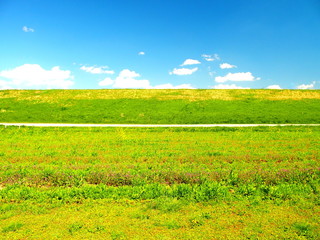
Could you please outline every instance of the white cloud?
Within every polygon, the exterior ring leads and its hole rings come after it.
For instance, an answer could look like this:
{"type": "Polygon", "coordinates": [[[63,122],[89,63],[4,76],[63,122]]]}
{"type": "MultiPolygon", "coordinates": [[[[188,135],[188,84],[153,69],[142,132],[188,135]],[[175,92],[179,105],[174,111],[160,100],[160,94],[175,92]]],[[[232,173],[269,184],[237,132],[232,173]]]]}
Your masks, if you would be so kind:
{"type": "Polygon", "coordinates": [[[107,69],[109,68],[105,66],[99,67],[95,67],[91,66],[91,67],[82,66],[80,69],[86,72],[94,74],[114,74],[114,71],[110,70],[104,70],[107,69]]]}
{"type": "Polygon", "coordinates": [[[34,32],[34,29],[30,28],[26,27],[28,26],[23,26],[22,30],[25,32],[34,32]]]}
{"type": "Polygon", "coordinates": [[[99,86],[111,86],[114,88],[130,88],[141,89],[139,88],[146,89],[150,89],[151,87],[149,80],[137,80],[136,78],[140,77],[140,74],[137,73],[128,69],[123,69],[116,78],[115,80],[110,79],[112,78],[107,78],[102,81],[98,82],[99,86]]]}
{"type": "Polygon", "coordinates": [[[220,68],[223,69],[227,69],[236,68],[237,66],[226,63],[222,63],[221,65],[220,63],[220,68]]]}
{"type": "Polygon", "coordinates": [[[113,86],[115,88],[150,88],[150,82],[147,80],[138,80],[135,78],[140,77],[140,74],[136,73],[135,71],[131,71],[128,69],[123,69],[115,80],[113,86]]]}
{"type": "Polygon", "coordinates": [[[283,89],[279,86],[281,85],[269,85],[271,86],[267,86],[266,89],[283,89]]]}
{"type": "Polygon", "coordinates": [[[183,84],[175,86],[169,83],[165,84],[159,85],[157,85],[151,88],[156,89],[196,89],[193,87],[189,84],[183,84]]]}
{"type": "Polygon", "coordinates": [[[198,69],[197,67],[195,68],[190,69],[186,68],[179,68],[181,69],[174,68],[172,72],[168,73],[171,75],[173,74],[174,75],[190,75],[197,71],[198,69]]]}
{"type": "Polygon", "coordinates": [[[189,84],[183,84],[175,86],[169,83],[160,85],[153,86],[151,85],[149,80],[141,80],[135,79],[140,77],[140,74],[137,73],[128,69],[125,69],[120,72],[118,76],[113,80],[110,78],[106,78],[98,83],[100,87],[101,86],[110,86],[114,88],[124,88],[145,89],[193,89],[193,87],[189,84]]]}
{"type": "Polygon", "coordinates": [[[197,60],[191,59],[186,59],[183,64],[179,65],[181,66],[192,65],[198,64],[201,64],[201,62],[197,60]]]}
{"type": "Polygon", "coordinates": [[[222,77],[223,76],[217,76],[215,79],[215,81],[219,83],[223,83],[229,81],[253,81],[258,80],[253,76],[251,72],[240,72],[238,73],[229,73],[226,75],[222,77]]]}
{"type": "Polygon", "coordinates": [[[114,82],[115,81],[110,78],[105,78],[105,79],[99,82],[98,85],[101,86],[108,86],[113,84],[114,82]]]}
{"type": "Polygon", "coordinates": [[[140,74],[135,72],[136,71],[132,71],[128,69],[125,69],[121,71],[119,75],[119,77],[126,78],[134,78],[142,76],[140,74]]]}
{"type": "Polygon", "coordinates": [[[315,81],[310,84],[302,84],[298,86],[297,85],[297,89],[305,90],[308,89],[313,89],[315,85],[316,82],[315,81]]]}
{"type": "Polygon", "coordinates": [[[207,61],[211,61],[220,60],[220,56],[219,58],[218,54],[209,55],[207,54],[202,54],[202,57],[207,61]]]}
{"type": "Polygon", "coordinates": [[[214,86],[211,88],[216,89],[251,89],[249,88],[243,87],[235,85],[236,84],[219,84],[214,86]]]}
{"type": "Polygon", "coordinates": [[[145,52],[142,51],[137,54],[139,55],[145,55],[145,52]]]}
{"type": "Polygon", "coordinates": [[[66,70],[61,70],[59,66],[54,66],[51,70],[47,70],[43,69],[40,65],[36,64],[25,64],[15,68],[11,70],[0,71],[0,76],[9,80],[4,82],[10,87],[13,88],[63,88],[63,89],[71,87],[74,83],[73,78],[70,71],[66,70]]]}
{"type": "Polygon", "coordinates": [[[13,88],[9,86],[11,84],[9,82],[2,80],[0,80],[0,90],[11,89],[13,88]]]}

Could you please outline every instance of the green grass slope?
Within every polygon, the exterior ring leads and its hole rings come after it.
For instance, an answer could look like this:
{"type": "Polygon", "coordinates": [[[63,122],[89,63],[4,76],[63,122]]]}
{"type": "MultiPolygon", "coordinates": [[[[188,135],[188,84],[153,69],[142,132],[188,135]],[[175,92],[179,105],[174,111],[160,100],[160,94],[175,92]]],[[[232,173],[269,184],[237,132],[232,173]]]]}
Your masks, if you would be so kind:
{"type": "Polygon", "coordinates": [[[320,123],[320,90],[305,91],[301,90],[42,90],[6,90],[0,92],[0,122],[42,122],[65,123],[125,123],[148,124],[199,124],[222,123],[320,123]]]}

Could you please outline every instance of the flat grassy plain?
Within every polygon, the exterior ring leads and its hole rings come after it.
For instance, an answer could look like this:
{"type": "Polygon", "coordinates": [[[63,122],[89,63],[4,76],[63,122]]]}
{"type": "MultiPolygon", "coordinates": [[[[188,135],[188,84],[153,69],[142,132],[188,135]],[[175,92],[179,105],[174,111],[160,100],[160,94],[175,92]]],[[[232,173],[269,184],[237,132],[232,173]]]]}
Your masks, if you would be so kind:
{"type": "MultiPolygon", "coordinates": [[[[61,128],[6,127],[0,126],[0,239],[313,239],[320,239],[320,164],[320,127],[292,127],[212,128],[61,128]]],[[[0,122],[101,123],[170,124],[223,123],[320,123],[320,91],[279,90],[33,90],[0,90],[0,122]]]]}
{"type": "Polygon", "coordinates": [[[320,123],[320,90],[314,90],[187,90],[59,90],[2,90],[0,94],[0,122],[20,122],[85,123],[120,123],[153,124],[190,124],[231,123],[320,123]]]}
{"type": "Polygon", "coordinates": [[[62,128],[0,127],[0,180],[1,184],[0,197],[0,235],[2,239],[196,239],[320,239],[320,227],[319,222],[320,203],[319,192],[320,127],[266,127],[244,128],[62,128]]]}

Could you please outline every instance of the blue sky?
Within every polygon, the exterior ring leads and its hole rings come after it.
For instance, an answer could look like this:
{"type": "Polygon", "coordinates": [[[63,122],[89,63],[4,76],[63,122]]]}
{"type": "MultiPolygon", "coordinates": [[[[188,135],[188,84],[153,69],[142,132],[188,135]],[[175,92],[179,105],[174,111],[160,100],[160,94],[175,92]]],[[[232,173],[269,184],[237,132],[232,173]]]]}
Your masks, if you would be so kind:
{"type": "Polygon", "coordinates": [[[119,88],[270,88],[297,89],[320,89],[320,0],[200,0],[196,1],[168,0],[95,0],[91,1],[77,0],[0,0],[0,89],[40,89],[61,88],[84,89],[119,88]]]}

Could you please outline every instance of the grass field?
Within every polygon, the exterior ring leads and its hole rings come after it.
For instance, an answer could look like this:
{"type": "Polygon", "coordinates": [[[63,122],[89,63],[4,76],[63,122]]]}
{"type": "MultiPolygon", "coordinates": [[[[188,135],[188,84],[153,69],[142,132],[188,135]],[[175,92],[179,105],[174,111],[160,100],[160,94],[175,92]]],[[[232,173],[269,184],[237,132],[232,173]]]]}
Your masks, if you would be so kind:
{"type": "MultiPolygon", "coordinates": [[[[320,164],[320,127],[307,127],[204,128],[63,128],[0,127],[0,239],[313,239],[320,239],[320,164]]],[[[0,92],[0,122],[106,123],[184,124],[197,123],[320,123],[320,91],[280,90],[46,90],[40,91],[8,90],[0,92]]]]}
{"type": "Polygon", "coordinates": [[[24,90],[2,90],[0,94],[0,122],[42,122],[65,123],[130,123],[153,124],[172,124],[249,123],[320,123],[320,90],[300,90],[93,90],[24,90]]]}
{"type": "Polygon", "coordinates": [[[268,127],[246,128],[165,128],[161,129],[149,128],[64,128],[0,127],[0,134],[0,230],[2,239],[164,239],[320,239],[319,215],[320,203],[319,192],[320,127],[268,127]]]}

